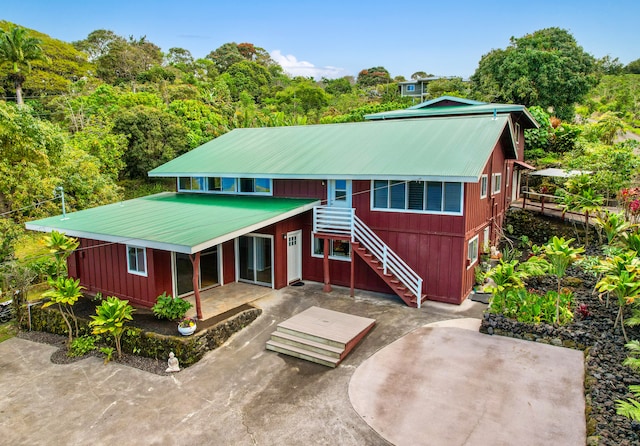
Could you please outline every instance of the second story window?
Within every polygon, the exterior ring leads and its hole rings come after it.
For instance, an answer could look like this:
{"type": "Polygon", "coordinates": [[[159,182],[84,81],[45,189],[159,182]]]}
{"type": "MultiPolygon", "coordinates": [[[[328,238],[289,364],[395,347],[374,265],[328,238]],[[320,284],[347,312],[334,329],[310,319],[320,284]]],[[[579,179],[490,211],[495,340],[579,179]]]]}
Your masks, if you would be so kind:
{"type": "Polygon", "coordinates": [[[415,90],[415,85],[406,85],[406,91],[410,92],[414,92],[415,90]]]}
{"type": "Polygon", "coordinates": [[[462,214],[462,183],[452,182],[374,180],[371,207],[376,210],[402,211],[432,213],[462,214]]]}
{"type": "Polygon", "coordinates": [[[272,180],[268,178],[245,178],[223,177],[178,177],[178,191],[183,192],[193,192],[212,193],[272,195],[272,180]]]}

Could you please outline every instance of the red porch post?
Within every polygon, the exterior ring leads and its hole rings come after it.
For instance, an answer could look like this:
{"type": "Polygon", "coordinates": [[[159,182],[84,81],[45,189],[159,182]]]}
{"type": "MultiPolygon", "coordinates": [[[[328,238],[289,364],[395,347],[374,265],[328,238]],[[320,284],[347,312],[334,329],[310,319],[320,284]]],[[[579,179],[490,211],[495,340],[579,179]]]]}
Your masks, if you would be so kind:
{"type": "Polygon", "coordinates": [[[323,292],[331,292],[332,290],[330,282],[329,263],[329,241],[328,237],[323,239],[324,253],[323,265],[324,275],[324,283],[323,292]]]}
{"type": "Polygon", "coordinates": [[[353,245],[351,242],[350,247],[350,256],[351,260],[350,271],[350,296],[354,298],[355,276],[355,259],[353,245]]]}
{"type": "Polygon", "coordinates": [[[195,259],[191,254],[189,257],[191,261],[193,267],[193,271],[192,280],[196,305],[196,309],[197,315],[198,320],[202,320],[203,316],[201,306],[200,296],[199,289],[199,272],[200,256],[200,252],[195,252],[195,259]]]}

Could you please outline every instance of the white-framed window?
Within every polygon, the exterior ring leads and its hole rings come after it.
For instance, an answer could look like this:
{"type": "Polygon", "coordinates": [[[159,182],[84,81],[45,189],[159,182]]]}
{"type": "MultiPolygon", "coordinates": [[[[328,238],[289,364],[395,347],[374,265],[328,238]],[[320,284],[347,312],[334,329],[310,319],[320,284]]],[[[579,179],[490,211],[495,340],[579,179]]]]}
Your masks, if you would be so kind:
{"type": "MultiPolygon", "coordinates": [[[[334,260],[351,261],[351,251],[350,242],[347,240],[329,240],[329,258],[334,260]]],[[[324,239],[317,238],[312,233],[312,257],[323,258],[324,256],[324,239]]]]}
{"type": "Polygon", "coordinates": [[[480,182],[480,199],[485,198],[487,197],[488,189],[488,175],[484,173],[481,177],[480,182]]]}
{"type": "Polygon", "coordinates": [[[514,130],[515,136],[515,140],[516,144],[518,144],[520,139],[520,134],[521,128],[519,123],[516,123],[515,126],[515,132],[514,130]]]}
{"type": "Polygon", "coordinates": [[[479,236],[477,235],[470,240],[469,239],[468,246],[467,259],[468,263],[466,264],[470,267],[477,262],[478,258],[478,248],[479,236]]]}
{"type": "Polygon", "coordinates": [[[381,180],[372,180],[371,208],[375,210],[445,214],[462,215],[463,192],[462,183],[454,182],[414,181],[381,180]]]}
{"type": "Polygon", "coordinates": [[[501,192],[502,180],[502,173],[493,173],[492,176],[492,194],[498,194],[501,192]]]}
{"type": "Polygon", "coordinates": [[[146,277],[147,275],[146,248],[132,245],[127,245],[127,267],[129,273],[146,277]]]}
{"type": "Polygon", "coordinates": [[[406,91],[411,92],[415,91],[415,85],[406,85],[406,91]]]}
{"type": "Polygon", "coordinates": [[[268,178],[246,178],[224,177],[178,177],[178,192],[185,192],[213,193],[220,194],[240,194],[263,195],[272,195],[272,180],[268,178]]]}

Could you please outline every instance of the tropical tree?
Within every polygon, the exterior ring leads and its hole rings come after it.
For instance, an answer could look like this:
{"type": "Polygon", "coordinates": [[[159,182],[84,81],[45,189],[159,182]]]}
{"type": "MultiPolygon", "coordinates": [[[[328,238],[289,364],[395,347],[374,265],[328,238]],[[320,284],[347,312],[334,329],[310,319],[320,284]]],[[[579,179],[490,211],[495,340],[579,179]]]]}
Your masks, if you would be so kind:
{"type": "Polygon", "coordinates": [[[42,41],[38,38],[30,37],[26,29],[14,25],[8,32],[0,28],[0,63],[9,63],[12,67],[10,78],[14,83],[16,94],[16,100],[19,105],[24,105],[22,91],[22,87],[26,77],[25,73],[31,72],[31,62],[35,60],[47,60],[41,46],[42,41]]]}
{"type": "Polygon", "coordinates": [[[580,258],[580,254],[585,251],[583,247],[572,247],[571,244],[575,239],[570,239],[566,240],[562,237],[553,236],[551,240],[543,246],[542,252],[549,265],[549,272],[557,278],[556,321],[559,320],[561,291],[561,286],[562,280],[566,273],[567,268],[574,262],[580,258]]]}
{"type": "Polygon", "coordinates": [[[73,339],[73,333],[71,321],[75,323],[75,332],[77,337],[78,329],[77,319],[73,311],[73,306],[82,295],[82,291],[84,287],[80,285],[80,280],[76,279],[59,276],[55,280],[50,277],[48,281],[50,289],[42,294],[43,297],[48,297],[51,299],[42,305],[43,308],[56,304],[61,315],[68,329],[69,346],[73,339]]]}
{"type": "Polygon", "coordinates": [[[133,319],[132,313],[135,311],[129,304],[127,300],[121,300],[114,296],[111,296],[102,301],[101,305],[96,307],[96,316],[91,316],[92,320],[89,325],[93,327],[92,334],[108,334],[114,338],[117,353],[119,358],[122,358],[121,340],[124,330],[124,323],[133,319]]]}
{"type": "Polygon", "coordinates": [[[63,272],[66,273],[66,260],[80,244],[76,238],[69,237],[64,234],[54,230],[48,235],[44,237],[44,243],[49,252],[54,255],[56,266],[56,278],[60,277],[63,272]]]}
{"type": "Polygon", "coordinates": [[[381,66],[379,66],[366,69],[360,71],[357,78],[357,82],[358,86],[365,87],[369,87],[377,85],[391,82],[391,78],[389,73],[387,69],[381,66]]]}
{"type": "Polygon", "coordinates": [[[596,289],[601,293],[609,293],[616,297],[618,301],[619,309],[614,325],[614,329],[619,323],[626,342],[628,341],[625,329],[624,313],[627,305],[633,304],[640,294],[640,261],[635,251],[629,251],[613,256],[601,261],[598,270],[605,275],[602,278],[596,285],[596,289]]]}
{"type": "Polygon", "coordinates": [[[492,101],[522,104],[528,106],[539,105],[546,109],[551,108],[556,116],[566,120],[572,120],[574,113],[573,104],[582,100],[597,81],[598,68],[595,58],[583,50],[568,31],[555,27],[540,30],[519,38],[512,37],[509,46],[505,49],[496,49],[482,56],[476,71],[471,78],[474,91],[482,98],[492,101]]]}

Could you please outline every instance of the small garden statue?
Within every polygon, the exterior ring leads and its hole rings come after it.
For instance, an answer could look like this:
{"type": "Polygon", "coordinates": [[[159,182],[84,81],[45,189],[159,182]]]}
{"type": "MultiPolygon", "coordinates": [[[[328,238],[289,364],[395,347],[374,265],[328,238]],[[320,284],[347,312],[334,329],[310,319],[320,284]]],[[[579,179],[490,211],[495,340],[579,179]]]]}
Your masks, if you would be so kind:
{"type": "Polygon", "coordinates": [[[176,358],[173,352],[170,352],[168,362],[168,367],[165,372],[178,372],[180,371],[178,358],[176,358]]]}

